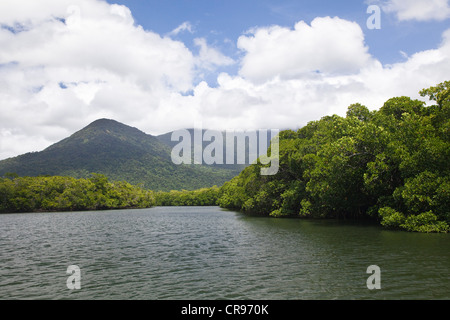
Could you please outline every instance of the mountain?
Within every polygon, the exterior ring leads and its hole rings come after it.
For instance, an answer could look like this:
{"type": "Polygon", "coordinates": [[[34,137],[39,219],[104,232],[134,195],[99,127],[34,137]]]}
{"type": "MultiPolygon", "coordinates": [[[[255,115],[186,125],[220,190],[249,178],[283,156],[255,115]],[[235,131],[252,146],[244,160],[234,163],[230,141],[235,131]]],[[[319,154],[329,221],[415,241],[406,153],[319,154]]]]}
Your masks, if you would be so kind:
{"type": "MultiPolygon", "coordinates": [[[[239,172],[246,168],[250,164],[250,158],[258,158],[259,154],[267,153],[267,146],[269,146],[272,138],[270,132],[263,134],[260,130],[248,131],[232,131],[233,140],[229,140],[233,145],[233,149],[234,155],[232,164],[227,164],[227,148],[228,138],[225,131],[198,129],[191,129],[193,128],[181,130],[189,133],[191,149],[191,163],[198,163],[194,157],[195,152],[194,148],[195,144],[195,136],[198,136],[201,141],[202,151],[215,141],[215,139],[207,138],[206,133],[217,137],[221,137],[222,151],[223,156],[222,160],[223,164],[212,164],[211,166],[215,168],[220,168],[239,172]],[[238,164],[238,150],[244,152],[245,156],[245,164],[238,164]],[[259,142],[261,138],[265,140],[266,148],[262,150],[259,150],[259,142]],[[254,138],[254,144],[251,144],[249,136],[254,138]],[[203,141],[203,137],[205,137],[205,141],[203,141]],[[240,150],[242,146],[244,150],[240,150]],[[253,149],[249,146],[252,145],[253,149]]],[[[156,138],[168,146],[172,149],[181,142],[175,139],[177,141],[172,141],[172,134],[177,133],[176,131],[171,132],[156,136],[156,138]]]]}
{"type": "Polygon", "coordinates": [[[86,178],[92,173],[104,174],[112,180],[124,180],[133,184],[141,184],[146,188],[153,190],[190,190],[217,185],[221,185],[238,174],[242,168],[241,166],[217,167],[202,165],[175,165],[171,159],[171,153],[172,147],[161,139],[116,121],[107,119],[100,119],[90,124],[86,127],[67,138],[39,152],[28,153],[20,156],[0,161],[0,177],[8,173],[15,173],[20,176],[31,176],[50,175],[71,176],[77,178],[86,178]]]}

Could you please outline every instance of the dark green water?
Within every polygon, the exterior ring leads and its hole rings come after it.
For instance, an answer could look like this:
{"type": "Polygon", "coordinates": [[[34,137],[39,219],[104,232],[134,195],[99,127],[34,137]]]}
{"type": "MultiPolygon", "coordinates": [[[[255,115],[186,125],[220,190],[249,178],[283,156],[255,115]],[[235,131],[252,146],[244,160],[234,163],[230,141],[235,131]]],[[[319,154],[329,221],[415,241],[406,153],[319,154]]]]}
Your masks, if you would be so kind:
{"type": "Polygon", "coordinates": [[[387,231],[373,225],[349,222],[286,220],[247,216],[236,212],[224,211],[216,207],[166,207],[153,209],[94,212],[20,214],[0,215],[0,299],[247,299],[281,300],[300,299],[450,299],[450,234],[422,234],[387,231]],[[369,290],[365,282],[369,276],[366,272],[369,265],[378,265],[381,270],[381,290],[369,290]],[[81,270],[81,290],[68,290],[66,283],[69,276],[66,272],[68,265],[77,265],[81,270]]]}

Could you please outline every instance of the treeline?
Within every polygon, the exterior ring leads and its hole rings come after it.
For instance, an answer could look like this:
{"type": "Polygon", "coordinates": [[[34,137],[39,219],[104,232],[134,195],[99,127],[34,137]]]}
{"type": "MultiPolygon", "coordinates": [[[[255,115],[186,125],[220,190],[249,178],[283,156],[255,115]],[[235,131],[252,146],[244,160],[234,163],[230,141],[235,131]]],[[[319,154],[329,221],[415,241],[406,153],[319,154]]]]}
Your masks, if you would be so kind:
{"type": "Polygon", "coordinates": [[[11,176],[4,178],[0,178],[0,213],[26,212],[45,211],[71,211],[112,209],[141,208],[151,207],[155,204],[154,193],[132,185],[126,182],[109,182],[106,176],[98,174],[92,174],[91,178],[83,179],[77,179],[70,177],[50,176],[52,177],[18,177],[11,176]]]}
{"type": "Polygon", "coordinates": [[[310,123],[297,131],[285,131],[280,133],[280,168],[278,174],[273,176],[260,176],[261,164],[252,165],[222,187],[218,204],[222,207],[280,217],[289,216],[320,218],[377,218],[382,225],[388,228],[422,232],[448,232],[450,220],[450,164],[450,80],[420,92],[422,96],[427,96],[437,104],[427,107],[423,102],[406,97],[400,97],[389,99],[379,111],[372,111],[360,104],[350,105],[345,117],[332,115],[310,123]]]}
{"type": "Polygon", "coordinates": [[[330,218],[368,218],[378,220],[383,227],[418,232],[450,232],[450,80],[425,90],[419,93],[437,103],[428,107],[421,101],[403,97],[388,99],[380,110],[372,111],[360,104],[350,105],[345,117],[332,115],[310,123],[297,131],[287,130],[279,133],[279,172],[272,176],[261,176],[261,163],[250,165],[237,176],[222,186],[191,191],[151,192],[124,182],[109,182],[105,176],[93,174],[91,178],[79,179],[64,177],[8,177],[0,179],[0,212],[15,212],[112,209],[119,208],[141,208],[155,206],[199,206],[218,205],[224,208],[279,217],[330,218]]]}
{"type": "Polygon", "coordinates": [[[176,191],[164,192],[162,191],[155,193],[155,204],[158,206],[216,206],[220,193],[220,187],[215,186],[211,188],[205,188],[197,190],[191,191],[184,190],[180,191],[176,191]]]}

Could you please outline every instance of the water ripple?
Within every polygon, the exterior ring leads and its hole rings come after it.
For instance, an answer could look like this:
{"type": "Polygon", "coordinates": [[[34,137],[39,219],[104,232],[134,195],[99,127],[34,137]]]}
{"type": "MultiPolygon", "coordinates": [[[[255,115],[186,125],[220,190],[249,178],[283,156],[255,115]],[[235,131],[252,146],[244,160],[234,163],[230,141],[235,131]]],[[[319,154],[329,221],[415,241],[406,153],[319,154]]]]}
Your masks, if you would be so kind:
{"type": "Polygon", "coordinates": [[[376,226],[327,221],[282,220],[247,216],[213,207],[175,208],[168,207],[141,210],[65,213],[47,213],[0,216],[0,299],[257,299],[450,299],[449,290],[450,235],[427,235],[385,231],[376,226]],[[366,268],[373,264],[380,265],[382,272],[382,290],[371,291],[366,288],[366,268]],[[72,291],[66,288],[67,267],[73,264],[80,266],[82,289],[72,291]]]}

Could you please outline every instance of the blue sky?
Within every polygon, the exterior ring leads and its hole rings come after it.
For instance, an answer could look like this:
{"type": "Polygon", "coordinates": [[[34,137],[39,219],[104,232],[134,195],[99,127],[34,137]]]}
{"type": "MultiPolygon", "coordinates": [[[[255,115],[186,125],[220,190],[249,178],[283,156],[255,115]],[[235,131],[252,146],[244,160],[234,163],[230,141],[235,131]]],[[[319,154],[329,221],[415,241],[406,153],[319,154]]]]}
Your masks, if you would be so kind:
{"type": "Polygon", "coordinates": [[[100,118],[114,119],[154,135],[201,124],[203,128],[248,130],[297,128],[331,113],[344,116],[349,104],[362,103],[372,110],[380,108],[389,97],[404,96],[425,100],[417,93],[423,89],[450,79],[450,0],[116,0],[1,0],[0,8],[0,159],[43,149],[100,118]],[[380,7],[381,29],[369,29],[366,23],[370,16],[367,12],[368,6],[380,7]]]}
{"type": "Polygon", "coordinates": [[[109,3],[123,4],[130,8],[136,23],[142,25],[145,29],[154,31],[162,35],[169,33],[183,23],[188,21],[192,26],[192,34],[188,32],[183,32],[176,37],[195,50],[191,40],[197,37],[204,37],[211,43],[219,47],[228,55],[237,55],[236,39],[251,28],[278,25],[292,28],[296,22],[303,21],[310,23],[315,17],[335,16],[358,23],[364,31],[365,39],[371,53],[375,56],[384,64],[390,64],[404,60],[401,52],[411,55],[416,52],[436,47],[442,40],[441,36],[443,31],[450,27],[450,21],[398,21],[393,13],[382,12],[381,17],[382,28],[378,30],[369,30],[366,26],[366,21],[371,16],[367,12],[369,2],[361,0],[347,0],[343,1],[329,0],[283,0],[279,1],[261,0],[174,0],[167,1],[155,0],[130,0],[114,1],[108,0],[109,3]]]}

